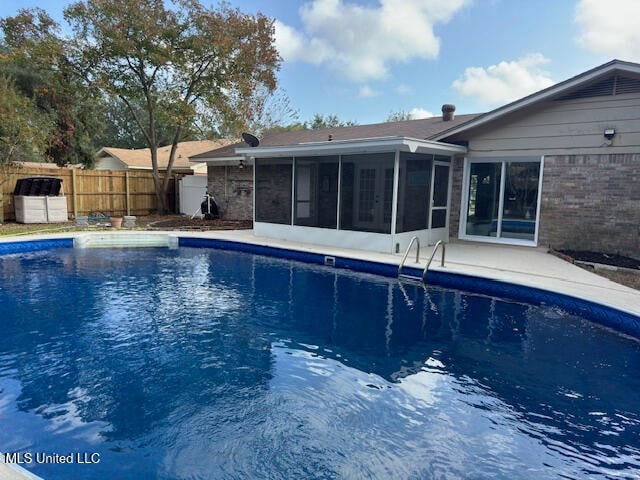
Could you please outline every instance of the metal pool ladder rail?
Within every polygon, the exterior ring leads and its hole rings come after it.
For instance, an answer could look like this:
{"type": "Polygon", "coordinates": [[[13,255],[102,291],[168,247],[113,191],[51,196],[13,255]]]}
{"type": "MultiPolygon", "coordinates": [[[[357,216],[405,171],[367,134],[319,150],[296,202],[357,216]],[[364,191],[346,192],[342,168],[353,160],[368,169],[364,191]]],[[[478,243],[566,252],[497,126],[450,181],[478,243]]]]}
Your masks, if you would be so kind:
{"type": "Polygon", "coordinates": [[[402,274],[402,269],[410,251],[415,241],[417,246],[416,253],[416,258],[415,263],[419,263],[420,248],[420,244],[418,236],[414,236],[411,240],[399,265],[398,270],[397,276],[400,277],[412,279],[416,278],[409,275],[402,274]]]}
{"type": "Polygon", "coordinates": [[[444,267],[446,249],[445,244],[441,239],[435,245],[431,255],[423,271],[422,276],[422,281],[424,282],[430,265],[437,251],[438,247],[442,247],[441,267],[444,267]]]}
{"type": "MultiPolygon", "coordinates": [[[[404,274],[402,272],[403,267],[414,242],[417,244],[416,257],[415,263],[419,263],[420,245],[418,237],[414,236],[411,240],[399,265],[397,277],[404,278],[413,280],[417,280],[417,278],[413,276],[404,274]]],[[[439,247],[442,247],[441,267],[444,267],[446,250],[445,243],[440,239],[435,245],[432,252],[422,273],[421,279],[423,283],[425,281],[428,270],[439,247]]]]}

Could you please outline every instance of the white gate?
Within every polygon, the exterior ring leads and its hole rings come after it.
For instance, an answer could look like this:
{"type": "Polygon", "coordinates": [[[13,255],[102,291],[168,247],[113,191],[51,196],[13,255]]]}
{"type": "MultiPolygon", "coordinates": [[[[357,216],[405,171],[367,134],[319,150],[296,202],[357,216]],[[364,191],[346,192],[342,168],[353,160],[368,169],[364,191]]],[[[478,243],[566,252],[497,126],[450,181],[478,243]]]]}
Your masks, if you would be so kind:
{"type": "Polygon", "coordinates": [[[205,195],[207,186],[207,176],[200,176],[188,175],[182,177],[179,182],[180,210],[180,214],[192,215],[198,211],[205,195]]]}

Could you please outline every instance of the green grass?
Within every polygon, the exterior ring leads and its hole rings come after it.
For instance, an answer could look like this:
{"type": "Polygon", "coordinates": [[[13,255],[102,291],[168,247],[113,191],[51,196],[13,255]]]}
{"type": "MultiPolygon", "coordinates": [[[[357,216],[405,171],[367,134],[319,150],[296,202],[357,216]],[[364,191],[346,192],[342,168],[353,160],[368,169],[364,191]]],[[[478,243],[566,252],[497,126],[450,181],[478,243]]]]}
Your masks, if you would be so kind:
{"type": "Polygon", "coordinates": [[[80,230],[74,226],[76,225],[71,223],[59,224],[29,224],[8,223],[0,225],[0,237],[22,235],[41,234],[64,232],[80,230]]]}
{"type": "MultiPolygon", "coordinates": [[[[81,231],[112,230],[111,226],[100,226],[92,225],[89,227],[77,227],[74,222],[69,222],[53,224],[24,224],[12,222],[0,224],[0,237],[45,234],[59,233],[81,231]]],[[[158,220],[158,217],[136,217],[136,230],[145,230],[150,222],[158,220]]]]}

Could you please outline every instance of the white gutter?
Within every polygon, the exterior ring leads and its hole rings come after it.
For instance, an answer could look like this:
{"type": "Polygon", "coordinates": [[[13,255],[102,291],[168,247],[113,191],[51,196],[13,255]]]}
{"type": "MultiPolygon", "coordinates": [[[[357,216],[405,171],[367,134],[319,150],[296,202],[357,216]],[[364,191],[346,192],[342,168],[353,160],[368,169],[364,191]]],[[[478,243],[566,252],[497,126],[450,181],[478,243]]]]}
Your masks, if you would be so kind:
{"type": "Polygon", "coordinates": [[[397,149],[411,152],[424,151],[463,154],[467,152],[466,147],[441,142],[403,137],[379,137],[375,138],[313,142],[290,145],[240,148],[236,149],[237,154],[253,157],[271,157],[294,156],[328,154],[337,154],[360,153],[391,151],[397,149]]]}

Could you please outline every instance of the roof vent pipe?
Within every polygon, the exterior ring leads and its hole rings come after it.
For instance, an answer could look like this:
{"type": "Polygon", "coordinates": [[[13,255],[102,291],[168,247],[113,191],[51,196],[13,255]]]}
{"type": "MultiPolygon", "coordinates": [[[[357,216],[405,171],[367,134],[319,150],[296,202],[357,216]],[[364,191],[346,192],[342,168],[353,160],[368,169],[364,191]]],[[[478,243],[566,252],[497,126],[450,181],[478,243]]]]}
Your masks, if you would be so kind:
{"type": "Polygon", "coordinates": [[[446,104],[442,105],[442,117],[443,121],[450,121],[454,119],[454,113],[456,109],[456,106],[452,104],[446,104]]]}

